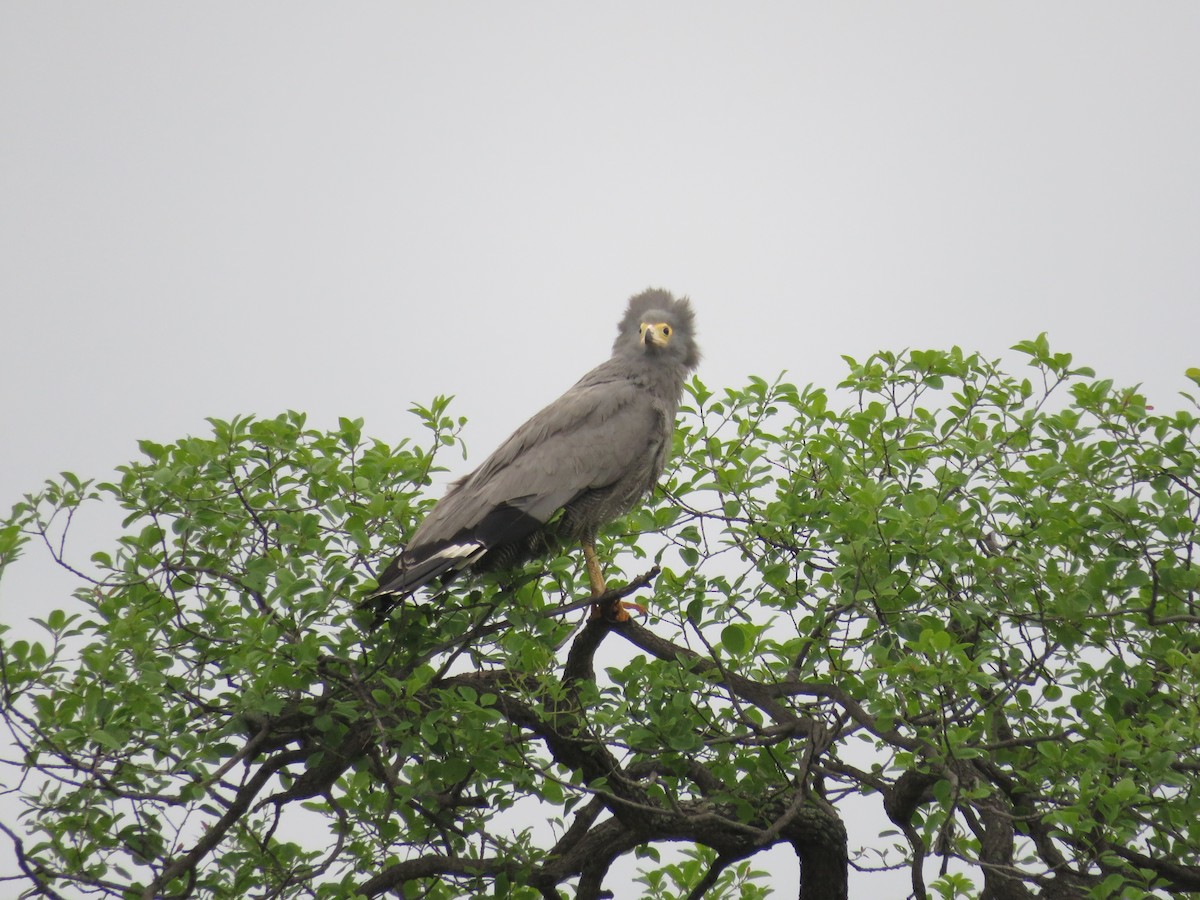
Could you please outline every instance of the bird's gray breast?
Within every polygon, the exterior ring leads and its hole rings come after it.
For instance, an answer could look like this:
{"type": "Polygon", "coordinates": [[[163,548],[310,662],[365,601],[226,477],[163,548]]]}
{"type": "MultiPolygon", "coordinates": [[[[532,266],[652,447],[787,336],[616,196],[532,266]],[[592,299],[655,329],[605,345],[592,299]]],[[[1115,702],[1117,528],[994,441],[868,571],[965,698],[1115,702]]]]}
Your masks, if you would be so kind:
{"type": "Polygon", "coordinates": [[[651,419],[651,427],[618,437],[638,445],[630,457],[630,463],[613,482],[585,490],[567,504],[564,510],[562,529],[569,538],[593,534],[599,527],[625,514],[645,495],[653,489],[664,468],[673,429],[673,416],[656,403],[647,406],[645,412],[651,419]]]}

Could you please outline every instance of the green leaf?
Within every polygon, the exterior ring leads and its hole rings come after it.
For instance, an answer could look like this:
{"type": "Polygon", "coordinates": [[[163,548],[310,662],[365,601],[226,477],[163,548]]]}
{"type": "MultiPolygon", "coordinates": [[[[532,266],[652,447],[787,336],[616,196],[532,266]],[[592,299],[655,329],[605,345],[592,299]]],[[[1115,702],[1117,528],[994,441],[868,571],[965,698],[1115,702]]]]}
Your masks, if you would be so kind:
{"type": "Polygon", "coordinates": [[[748,648],[749,642],[748,630],[745,626],[735,623],[730,623],[723,628],[721,634],[721,644],[732,656],[742,656],[748,648]]]}

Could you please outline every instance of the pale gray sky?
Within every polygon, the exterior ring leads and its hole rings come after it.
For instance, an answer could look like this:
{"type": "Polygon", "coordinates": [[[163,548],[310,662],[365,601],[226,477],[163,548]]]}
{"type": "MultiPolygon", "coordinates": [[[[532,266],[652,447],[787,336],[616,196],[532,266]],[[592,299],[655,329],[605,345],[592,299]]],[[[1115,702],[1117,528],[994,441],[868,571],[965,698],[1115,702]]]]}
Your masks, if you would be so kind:
{"type": "MultiPolygon", "coordinates": [[[[205,430],[204,417],[306,409],[318,424],[363,415],[368,433],[392,441],[414,431],[407,405],[452,392],[476,458],[607,354],[624,299],[650,284],[691,296],[697,310],[705,381],[720,386],[787,369],[796,382],[834,385],[844,373],[839,354],[955,344],[999,357],[1016,341],[1049,330],[1052,345],[1124,384],[1143,382],[1158,408],[1174,406],[1185,368],[1200,363],[1200,5],[1193,3],[754,3],[558,4],[76,3],[0,1],[0,504],[6,505],[62,468],[101,478],[136,453],[137,438],[164,440],[205,430]]],[[[26,562],[0,588],[0,620],[58,603],[53,576],[26,562]]]]}

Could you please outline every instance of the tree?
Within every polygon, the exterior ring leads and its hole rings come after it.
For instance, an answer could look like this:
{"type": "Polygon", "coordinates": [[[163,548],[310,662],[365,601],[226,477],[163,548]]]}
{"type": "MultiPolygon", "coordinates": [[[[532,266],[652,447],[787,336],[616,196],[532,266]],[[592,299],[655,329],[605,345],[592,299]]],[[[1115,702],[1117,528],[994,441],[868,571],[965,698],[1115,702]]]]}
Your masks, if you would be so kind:
{"type": "Polygon", "coordinates": [[[576,622],[587,587],[576,552],[405,604],[374,633],[356,610],[377,563],[396,548],[430,501],[425,488],[461,429],[442,399],[416,410],[431,440],[392,447],[364,438],[357,420],[323,433],[298,414],[212,423],[211,436],[141,446],[142,458],[102,485],[66,474],[17,504],[0,533],[0,567],[39,544],[79,576],[74,603],[45,617],[43,641],[6,640],[0,648],[3,716],[17,748],[24,821],[0,824],[17,853],[23,887],[46,896],[179,897],[600,897],[614,860],[637,854],[644,897],[764,897],[754,855],[781,842],[798,855],[803,898],[845,898],[848,866],[907,868],[915,896],[1116,897],[1200,890],[1200,608],[1196,545],[1200,505],[1196,414],[1153,412],[1135,390],[1116,389],[1038,339],[1014,348],[1030,358],[1027,378],[959,350],[879,354],[850,366],[838,410],[824,390],[755,379],[718,397],[693,380],[663,491],[603,536],[602,556],[627,567],[653,614],[643,623],[576,622]],[[63,546],[71,516],[95,499],[126,511],[124,536],[83,568],[63,546]],[[849,842],[842,813],[855,794],[882,801],[865,849],[849,842]],[[660,857],[668,841],[691,849],[660,857]]]}

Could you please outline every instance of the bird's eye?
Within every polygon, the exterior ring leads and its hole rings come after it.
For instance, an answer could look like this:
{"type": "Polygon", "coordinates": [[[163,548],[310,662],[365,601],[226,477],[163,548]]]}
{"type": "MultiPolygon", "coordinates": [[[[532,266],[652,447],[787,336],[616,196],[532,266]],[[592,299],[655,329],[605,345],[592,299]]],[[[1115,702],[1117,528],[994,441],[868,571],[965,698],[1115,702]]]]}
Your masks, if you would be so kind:
{"type": "Polygon", "coordinates": [[[662,332],[664,337],[670,336],[671,332],[671,328],[667,325],[662,325],[662,332]]]}

